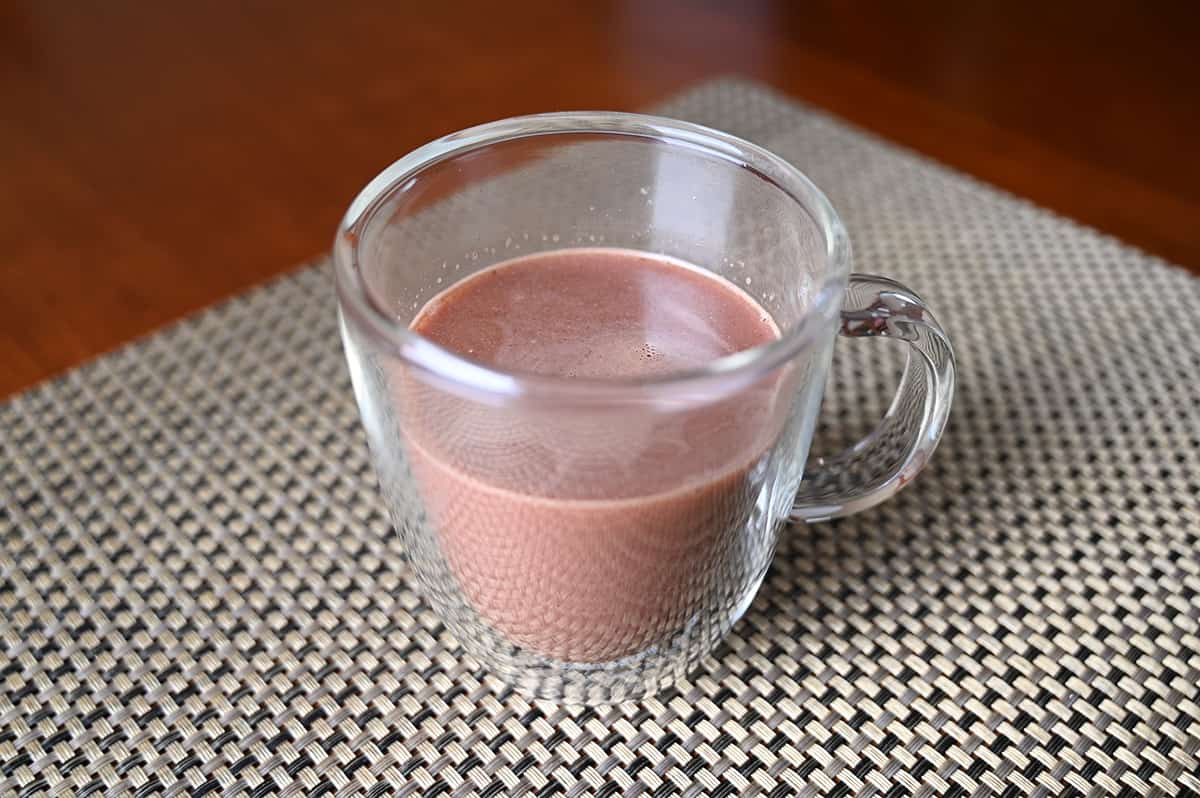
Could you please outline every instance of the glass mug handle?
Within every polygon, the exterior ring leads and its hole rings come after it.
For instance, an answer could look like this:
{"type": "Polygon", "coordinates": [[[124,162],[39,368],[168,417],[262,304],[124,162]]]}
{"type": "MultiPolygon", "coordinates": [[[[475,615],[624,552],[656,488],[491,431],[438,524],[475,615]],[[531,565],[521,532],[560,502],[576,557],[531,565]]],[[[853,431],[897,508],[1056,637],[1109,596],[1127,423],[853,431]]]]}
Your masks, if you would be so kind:
{"type": "Polygon", "coordinates": [[[790,516],[793,521],[815,522],[852,514],[885,501],[916,476],[937,446],[949,414],[955,385],[955,361],[950,341],[921,298],[902,285],[890,279],[871,275],[851,274],[841,315],[840,336],[852,338],[889,338],[903,340],[908,346],[907,362],[895,397],[879,425],[863,440],[837,455],[809,460],[790,516]]]}

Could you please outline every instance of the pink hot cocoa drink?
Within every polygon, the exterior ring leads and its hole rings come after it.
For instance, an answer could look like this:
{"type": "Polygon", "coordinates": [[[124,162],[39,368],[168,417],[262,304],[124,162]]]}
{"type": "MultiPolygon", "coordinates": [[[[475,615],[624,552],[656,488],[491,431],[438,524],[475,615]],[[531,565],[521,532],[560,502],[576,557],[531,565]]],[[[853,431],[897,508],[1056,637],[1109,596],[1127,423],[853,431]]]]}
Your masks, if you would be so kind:
{"type": "MultiPolygon", "coordinates": [[[[588,406],[586,397],[535,415],[522,408],[504,412],[434,390],[411,376],[394,381],[404,414],[410,465],[444,555],[461,590],[480,616],[512,642],[557,660],[602,662],[632,654],[677,631],[722,584],[733,584],[754,494],[753,468],[779,432],[786,409],[780,407],[777,377],[717,397],[689,396],[658,405],[588,406]]],[[[675,261],[623,250],[571,249],[532,255],[502,263],[461,281],[430,301],[411,323],[415,332],[447,348],[502,371],[580,379],[635,380],[694,370],[720,357],[770,342],[779,336],[778,326],[751,297],[722,278],[675,261]]]]}

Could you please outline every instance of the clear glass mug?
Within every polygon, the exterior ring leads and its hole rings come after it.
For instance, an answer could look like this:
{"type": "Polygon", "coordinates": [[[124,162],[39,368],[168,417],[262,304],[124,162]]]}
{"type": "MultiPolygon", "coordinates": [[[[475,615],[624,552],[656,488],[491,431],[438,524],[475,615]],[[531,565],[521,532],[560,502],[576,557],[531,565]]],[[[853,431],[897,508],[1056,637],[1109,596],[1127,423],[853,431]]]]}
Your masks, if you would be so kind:
{"type": "MultiPolygon", "coordinates": [[[[419,148],[385,170],[354,199],[337,234],[334,251],[341,328],[354,388],[384,496],[422,592],[466,650],[502,678],[537,697],[595,703],[638,697],[674,681],[712,651],[750,604],[769,566],[780,530],[787,521],[818,521],[863,510],[887,498],[916,475],[939,441],[951,405],[955,367],[950,342],[919,296],[889,279],[852,274],[848,236],[829,201],[797,168],[758,146],[698,125],[642,115],[579,112],[513,118],[455,133],[419,148]],[[687,371],[645,379],[588,380],[501,371],[419,336],[409,326],[428,301],[459,280],[517,256],[574,247],[615,248],[677,259],[720,276],[756,301],[781,329],[778,339],[687,371]],[[897,395],[875,433],[840,456],[805,464],[836,336],[898,338],[910,352],[897,395]]],[[[643,311],[649,324],[664,310],[646,296],[643,311]]]]}

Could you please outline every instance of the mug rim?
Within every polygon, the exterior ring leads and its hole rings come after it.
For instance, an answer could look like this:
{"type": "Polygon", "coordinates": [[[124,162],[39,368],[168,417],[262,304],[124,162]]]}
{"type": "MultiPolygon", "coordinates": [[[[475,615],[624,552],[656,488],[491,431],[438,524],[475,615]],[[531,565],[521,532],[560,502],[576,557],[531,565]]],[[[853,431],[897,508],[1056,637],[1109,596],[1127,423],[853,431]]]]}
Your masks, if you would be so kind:
{"type": "Polygon", "coordinates": [[[689,396],[704,401],[752,384],[809,348],[818,339],[834,332],[833,321],[840,308],[850,269],[850,243],[842,221],[824,193],[794,165],[764,148],[722,131],[667,117],[622,112],[568,111],[512,117],[456,131],[416,148],[381,171],[354,198],[340,222],[333,249],[336,288],[343,325],[348,314],[391,353],[443,388],[476,398],[508,400],[532,397],[568,398],[591,402],[634,394],[639,398],[681,399],[689,396]],[[391,195],[431,166],[488,146],[524,138],[565,134],[586,134],[650,139],[663,144],[695,150],[728,162],[731,168],[747,169],[785,193],[817,224],[824,238],[827,267],[813,299],[803,316],[773,341],[714,359],[698,367],[646,377],[602,378],[571,378],[503,370],[462,355],[425,337],[383,310],[371,298],[359,265],[359,244],[363,230],[391,195]]]}

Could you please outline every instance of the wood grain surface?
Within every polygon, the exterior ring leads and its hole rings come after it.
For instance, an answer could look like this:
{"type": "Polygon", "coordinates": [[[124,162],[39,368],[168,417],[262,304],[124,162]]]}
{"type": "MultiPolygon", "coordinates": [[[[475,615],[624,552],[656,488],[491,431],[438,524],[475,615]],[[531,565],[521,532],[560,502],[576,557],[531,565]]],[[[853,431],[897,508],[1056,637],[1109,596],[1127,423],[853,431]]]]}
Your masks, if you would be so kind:
{"type": "Polygon", "coordinates": [[[218,0],[196,3],[119,0],[7,0],[0,13],[0,396],[20,389],[324,252],[348,200],[379,169],[416,145],[459,127],[519,113],[571,108],[638,109],[704,78],[733,73],[752,78],[1194,269],[1200,267],[1200,97],[1194,42],[1200,40],[1196,3],[1060,2],[684,2],[665,0],[610,2],[318,2],[314,0],[218,0]]]}

